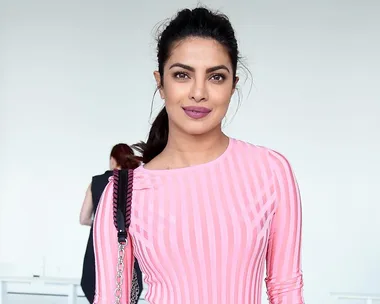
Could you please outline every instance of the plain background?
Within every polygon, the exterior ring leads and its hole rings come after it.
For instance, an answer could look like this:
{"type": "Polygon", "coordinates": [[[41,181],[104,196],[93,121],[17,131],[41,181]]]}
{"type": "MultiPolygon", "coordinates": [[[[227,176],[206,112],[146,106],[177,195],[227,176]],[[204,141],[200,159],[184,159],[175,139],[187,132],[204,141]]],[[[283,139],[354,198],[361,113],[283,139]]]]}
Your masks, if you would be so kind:
{"type": "MultiPolygon", "coordinates": [[[[79,279],[89,228],[79,226],[79,211],[91,176],[107,170],[110,147],[119,142],[133,143],[145,139],[149,128],[150,108],[154,90],[153,72],[156,67],[154,33],[157,23],[171,16],[180,8],[196,6],[195,1],[100,1],[2,0],[0,4],[0,146],[0,275],[28,276],[34,274],[79,279]]],[[[202,2],[212,8],[221,10],[229,16],[236,31],[244,61],[252,73],[254,85],[249,80],[244,84],[245,72],[240,73],[241,104],[237,114],[238,97],[233,98],[225,132],[230,136],[275,149],[286,155],[294,167],[300,185],[303,201],[303,265],[305,284],[305,297],[308,304],[328,303],[329,292],[380,293],[379,185],[380,77],[380,0],[263,1],[219,1],[202,2]]],[[[157,95],[153,105],[158,110],[162,101],[157,95]]]]}

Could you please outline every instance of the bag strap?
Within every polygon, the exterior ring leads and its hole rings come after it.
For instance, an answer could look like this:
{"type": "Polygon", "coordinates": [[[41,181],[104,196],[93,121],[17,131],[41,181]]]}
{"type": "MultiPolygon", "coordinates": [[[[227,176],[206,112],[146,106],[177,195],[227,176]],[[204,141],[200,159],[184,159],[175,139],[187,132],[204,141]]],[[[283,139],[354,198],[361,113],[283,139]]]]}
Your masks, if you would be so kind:
{"type": "Polygon", "coordinates": [[[123,244],[127,243],[128,231],[131,221],[132,190],[133,188],[133,169],[117,170],[116,168],[113,172],[114,181],[113,198],[113,207],[114,223],[117,233],[118,242],[123,244]]]}
{"type": "MultiPolygon", "coordinates": [[[[117,231],[118,245],[118,250],[116,282],[116,288],[114,293],[115,297],[115,304],[121,304],[123,280],[124,263],[125,247],[127,243],[128,231],[131,221],[131,208],[132,202],[133,180],[133,169],[117,170],[117,169],[113,171],[114,182],[113,197],[113,210],[114,224],[117,231]]],[[[134,304],[138,303],[139,289],[136,273],[133,270],[133,274],[129,303],[134,304]]]]}

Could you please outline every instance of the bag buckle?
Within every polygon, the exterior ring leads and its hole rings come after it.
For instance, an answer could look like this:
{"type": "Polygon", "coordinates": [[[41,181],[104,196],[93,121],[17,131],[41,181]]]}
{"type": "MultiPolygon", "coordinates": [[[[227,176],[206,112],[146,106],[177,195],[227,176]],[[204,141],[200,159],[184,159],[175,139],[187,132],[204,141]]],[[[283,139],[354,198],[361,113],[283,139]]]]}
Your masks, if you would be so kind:
{"type": "Polygon", "coordinates": [[[120,230],[119,230],[117,235],[118,237],[118,242],[121,243],[126,243],[127,235],[126,231],[120,230]]]}

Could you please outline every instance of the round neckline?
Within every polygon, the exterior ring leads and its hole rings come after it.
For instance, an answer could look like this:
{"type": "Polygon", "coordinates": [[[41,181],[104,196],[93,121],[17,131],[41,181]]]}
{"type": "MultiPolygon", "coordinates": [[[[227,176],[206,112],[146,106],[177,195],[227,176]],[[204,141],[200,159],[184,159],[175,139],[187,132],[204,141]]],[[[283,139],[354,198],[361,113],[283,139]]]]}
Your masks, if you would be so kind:
{"type": "Polygon", "coordinates": [[[229,153],[229,152],[232,148],[234,140],[233,138],[229,137],[228,136],[229,141],[227,146],[223,153],[221,154],[216,158],[212,160],[205,163],[180,168],[168,169],[146,169],[142,164],[139,168],[139,170],[148,174],[166,174],[184,172],[190,171],[202,168],[208,167],[223,160],[229,153]]]}

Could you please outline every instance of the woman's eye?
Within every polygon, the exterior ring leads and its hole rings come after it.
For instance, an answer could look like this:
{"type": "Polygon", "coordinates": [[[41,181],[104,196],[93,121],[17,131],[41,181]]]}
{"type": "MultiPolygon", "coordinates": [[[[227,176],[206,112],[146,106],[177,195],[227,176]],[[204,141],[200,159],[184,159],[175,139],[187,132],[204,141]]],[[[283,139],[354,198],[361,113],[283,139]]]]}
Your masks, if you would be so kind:
{"type": "Polygon", "coordinates": [[[213,80],[217,82],[220,82],[224,80],[225,79],[224,75],[220,74],[214,74],[216,75],[212,75],[211,78],[213,80]]]}
{"type": "Polygon", "coordinates": [[[182,72],[178,72],[174,74],[175,78],[182,79],[184,79],[189,78],[187,74],[182,72]]]}

